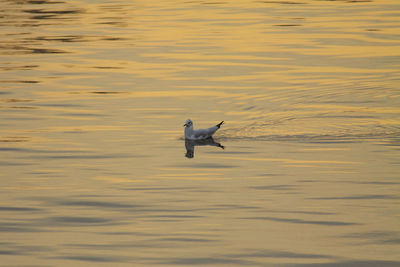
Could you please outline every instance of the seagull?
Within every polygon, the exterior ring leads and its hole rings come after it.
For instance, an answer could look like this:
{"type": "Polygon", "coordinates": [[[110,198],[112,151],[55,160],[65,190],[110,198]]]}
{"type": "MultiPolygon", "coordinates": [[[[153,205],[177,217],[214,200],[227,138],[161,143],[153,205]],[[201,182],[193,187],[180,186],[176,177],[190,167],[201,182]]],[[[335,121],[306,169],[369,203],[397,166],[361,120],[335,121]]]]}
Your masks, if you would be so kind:
{"type": "Polygon", "coordinates": [[[185,128],[184,132],[185,134],[185,139],[192,140],[200,140],[210,138],[221,126],[224,122],[225,121],[223,121],[216,125],[207,129],[204,129],[194,130],[193,125],[193,123],[191,119],[187,119],[185,125],[184,123],[185,128]]]}

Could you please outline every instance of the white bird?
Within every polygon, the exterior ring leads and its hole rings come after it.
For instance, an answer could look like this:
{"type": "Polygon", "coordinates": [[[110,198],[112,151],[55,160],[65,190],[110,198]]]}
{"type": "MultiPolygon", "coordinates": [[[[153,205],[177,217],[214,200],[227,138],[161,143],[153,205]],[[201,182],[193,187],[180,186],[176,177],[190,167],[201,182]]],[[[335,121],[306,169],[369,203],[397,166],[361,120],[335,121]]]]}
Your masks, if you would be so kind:
{"type": "Polygon", "coordinates": [[[203,129],[195,130],[194,129],[192,120],[188,119],[187,119],[185,125],[184,123],[185,129],[184,131],[185,135],[185,139],[194,140],[200,140],[210,138],[220,127],[220,126],[225,122],[223,121],[216,125],[207,129],[203,129]]]}

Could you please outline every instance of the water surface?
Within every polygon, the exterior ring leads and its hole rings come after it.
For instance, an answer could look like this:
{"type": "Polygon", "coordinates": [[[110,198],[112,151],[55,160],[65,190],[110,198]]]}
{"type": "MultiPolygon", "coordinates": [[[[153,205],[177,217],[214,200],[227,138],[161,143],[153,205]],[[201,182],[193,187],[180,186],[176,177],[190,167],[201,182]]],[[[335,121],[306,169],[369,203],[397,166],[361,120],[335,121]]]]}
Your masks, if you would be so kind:
{"type": "Polygon", "coordinates": [[[0,186],[1,264],[5,266],[101,266],[186,266],[190,265],[209,266],[290,266],[295,265],[398,266],[400,242],[400,179],[400,90],[400,5],[397,0],[363,1],[170,1],[2,1],[0,12],[0,186]],[[182,126],[187,118],[192,118],[196,127],[209,127],[223,120],[227,123],[215,135],[215,143],[184,143],[182,126]]]}

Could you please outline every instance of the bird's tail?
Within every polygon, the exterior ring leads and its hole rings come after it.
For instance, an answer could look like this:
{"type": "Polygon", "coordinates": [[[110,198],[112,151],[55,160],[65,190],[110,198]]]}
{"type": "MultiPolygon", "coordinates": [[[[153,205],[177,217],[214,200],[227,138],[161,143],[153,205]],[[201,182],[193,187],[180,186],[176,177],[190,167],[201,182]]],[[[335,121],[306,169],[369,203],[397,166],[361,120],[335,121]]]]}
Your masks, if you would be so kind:
{"type": "Polygon", "coordinates": [[[219,129],[221,126],[224,122],[225,121],[221,121],[220,123],[216,125],[219,129]]]}

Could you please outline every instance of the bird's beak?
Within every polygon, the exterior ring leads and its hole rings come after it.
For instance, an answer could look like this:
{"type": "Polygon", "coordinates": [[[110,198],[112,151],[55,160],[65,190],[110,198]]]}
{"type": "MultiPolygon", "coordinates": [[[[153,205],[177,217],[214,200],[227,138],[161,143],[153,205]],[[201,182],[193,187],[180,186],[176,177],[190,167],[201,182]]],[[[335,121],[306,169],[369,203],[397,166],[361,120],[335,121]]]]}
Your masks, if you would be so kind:
{"type": "Polygon", "coordinates": [[[186,122],[183,126],[187,126],[186,122]]]}

